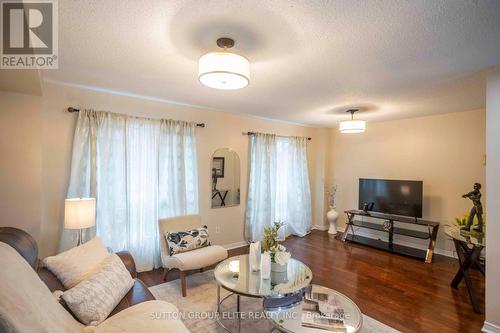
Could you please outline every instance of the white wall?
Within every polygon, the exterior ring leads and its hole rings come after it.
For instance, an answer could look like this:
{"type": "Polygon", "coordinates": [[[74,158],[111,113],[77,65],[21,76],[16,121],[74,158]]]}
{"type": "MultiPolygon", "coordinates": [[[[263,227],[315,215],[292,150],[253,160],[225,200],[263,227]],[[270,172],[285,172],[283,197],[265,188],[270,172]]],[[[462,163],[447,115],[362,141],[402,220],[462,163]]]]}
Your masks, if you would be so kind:
{"type": "MultiPolygon", "coordinates": [[[[361,134],[342,134],[336,129],[332,129],[330,166],[328,183],[337,183],[339,187],[337,193],[337,206],[339,212],[358,207],[358,184],[359,178],[423,180],[424,187],[423,218],[437,221],[442,224],[437,246],[443,253],[450,254],[453,249],[452,242],[445,241],[442,232],[444,224],[452,223],[454,217],[464,215],[471,207],[471,201],[461,198],[461,194],[470,191],[474,182],[485,183],[485,168],[484,164],[485,144],[485,110],[478,110],[401,120],[373,123],[368,123],[366,132],[361,134]]],[[[428,242],[402,236],[395,235],[397,241],[418,244],[425,248],[428,242]]],[[[346,219],[345,214],[341,214],[341,221],[345,223],[346,219]]]]}
{"type": "Polygon", "coordinates": [[[486,126],[487,170],[486,168],[487,200],[486,215],[487,219],[486,240],[486,322],[497,326],[496,332],[500,332],[500,222],[500,72],[497,72],[489,77],[487,81],[486,126]]]}
{"type": "MultiPolygon", "coordinates": [[[[0,220],[2,225],[16,225],[30,231],[39,241],[42,256],[56,253],[63,222],[63,204],[67,189],[74,127],[77,115],[65,112],[67,106],[79,106],[143,116],[181,119],[206,123],[208,127],[198,130],[200,211],[212,231],[217,226],[225,232],[213,235],[214,243],[229,244],[243,241],[243,221],[247,189],[248,137],[241,132],[252,131],[272,132],[277,134],[310,136],[314,139],[308,143],[308,152],[312,192],[313,224],[320,227],[325,225],[324,183],[339,182],[338,203],[339,212],[357,206],[357,181],[358,177],[423,179],[425,196],[424,216],[448,224],[456,216],[462,214],[470,208],[470,203],[459,197],[463,192],[468,191],[475,181],[484,182],[483,155],[485,151],[485,114],[482,110],[378,123],[369,123],[367,133],[349,136],[340,135],[337,129],[323,129],[304,127],[228,113],[209,111],[91,90],[45,83],[43,98],[11,93],[1,93],[1,156],[6,156],[1,165],[1,206],[4,213],[0,220]],[[211,174],[210,163],[212,154],[220,147],[234,148],[241,160],[241,204],[232,208],[210,209],[211,174]]],[[[449,251],[452,246],[440,240],[438,247],[449,251]]]]}
{"type": "Polygon", "coordinates": [[[10,226],[20,228],[30,233],[35,239],[39,241],[40,232],[41,149],[41,119],[40,115],[41,101],[40,97],[16,93],[0,92],[0,215],[0,226],[10,226]]]}
{"type": "Polygon", "coordinates": [[[17,93],[38,96],[42,96],[42,86],[40,78],[41,76],[41,70],[33,69],[4,69],[0,71],[0,91],[4,91],[17,93]]]}
{"type": "Polygon", "coordinates": [[[207,127],[197,129],[200,212],[205,223],[209,226],[213,243],[226,245],[243,241],[243,224],[247,191],[248,137],[241,132],[253,131],[268,132],[285,135],[309,136],[313,138],[308,147],[308,156],[312,194],[313,216],[313,224],[323,224],[323,169],[321,152],[325,146],[317,138],[318,129],[249,117],[241,115],[185,107],[154,101],[48,83],[43,88],[42,170],[43,187],[41,236],[44,255],[55,253],[63,222],[63,206],[69,175],[73,132],[77,115],[65,112],[68,106],[84,107],[148,117],[168,118],[200,122],[204,122],[207,127]],[[225,147],[234,149],[241,159],[241,204],[234,207],[211,209],[211,158],[216,149],[225,147]],[[216,226],[221,232],[215,234],[216,226]]]}

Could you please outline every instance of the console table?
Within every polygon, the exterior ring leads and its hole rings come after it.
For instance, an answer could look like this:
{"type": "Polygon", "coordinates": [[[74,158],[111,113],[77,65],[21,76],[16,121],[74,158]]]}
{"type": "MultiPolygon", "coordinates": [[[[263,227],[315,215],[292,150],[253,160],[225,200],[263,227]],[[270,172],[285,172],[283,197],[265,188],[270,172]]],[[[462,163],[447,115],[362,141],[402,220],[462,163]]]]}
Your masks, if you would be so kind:
{"type": "Polygon", "coordinates": [[[451,287],[457,289],[460,282],[464,279],[474,312],[481,313],[480,302],[476,296],[472,281],[469,272],[472,268],[477,268],[484,277],[485,273],[485,262],[480,260],[480,256],[481,252],[486,245],[485,241],[484,234],[478,234],[462,231],[458,228],[448,227],[450,228],[445,228],[445,234],[453,240],[456,250],[460,267],[451,283],[451,287]]]}
{"type": "Polygon", "coordinates": [[[220,206],[226,206],[225,201],[226,198],[229,191],[230,190],[213,190],[212,193],[212,199],[213,199],[218,196],[220,198],[221,202],[220,206]]]}
{"type": "Polygon", "coordinates": [[[439,226],[439,222],[430,221],[426,220],[375,212],[366,212],[362,210],[346,210],[348,221],[342,237],[343,242],[347,240],[391,252],[425,260],[425,263],[431,263],[433,257],[439,226]],[[398,244],[394,244],[394,235],[397,234],[420,239],[429,239],[428,250],[423,250],[398,244]],[[365,228],[389,233],[388,234],[388,241],[370,238],[358,235],[356,235],[354,227],[365,228]],[[357,217],[368,217],[383,222],[381,223],[364,221],[357,217]],[[422,230],[415,230],[404,227],[409,225],[420,226],[422,230]],[[349,229],[353,232],[349,235],[349,229]]]}

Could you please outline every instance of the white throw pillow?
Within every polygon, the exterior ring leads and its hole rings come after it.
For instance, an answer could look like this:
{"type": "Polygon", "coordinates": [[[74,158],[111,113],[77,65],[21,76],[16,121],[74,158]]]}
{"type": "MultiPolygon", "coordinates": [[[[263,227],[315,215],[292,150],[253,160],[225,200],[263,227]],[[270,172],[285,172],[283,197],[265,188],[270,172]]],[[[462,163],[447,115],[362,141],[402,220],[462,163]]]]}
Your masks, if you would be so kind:
{"type": "Polygon", "coordinates": [[[65,288],[69,289],[75,286],[79,283],[87,278],[95,272],[99,266],[110,254],[98,236],[96,237],[86,243],[54,256],[48,257],[43,260],[43,264],[61,281],[65,288]]]}
{"type": "Polygon", "coordinates": [[[74,315],[83,323],[87,325],[98,325],[107,318],[112,311],[133,286],[134,280],[119,257],[115,254],[111,254],[93,275],[73,288],[64,292],[62,298],[74,315]]]}

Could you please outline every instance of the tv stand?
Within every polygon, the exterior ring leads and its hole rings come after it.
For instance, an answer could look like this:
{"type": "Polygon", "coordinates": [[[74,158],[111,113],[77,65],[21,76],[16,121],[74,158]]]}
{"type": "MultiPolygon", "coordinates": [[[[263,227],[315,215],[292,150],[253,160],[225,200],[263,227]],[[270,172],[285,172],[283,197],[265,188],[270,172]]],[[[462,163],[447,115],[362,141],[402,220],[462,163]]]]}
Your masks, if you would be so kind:
{"type": "Polygon", "coordinates": [[[435,222],[426,220],[408,217],[374,212],[366,212],[362,210],[349,210],[344,212],[347,214],[348,220],[346,227],[342,236],[344,242],[348,240],[357,243],[366,245],[387,251],[421,259],[428,263],[432,262],[437,236],[439,226],[439,222],[435,222]],[[428,250],[423,250],[398,244],[394,244],[394,235],[397,234],[420,239],[429,239],[428,250]],[[388,233],[388,241],[379,240],[361,236],[355,234],[355,227],[376,230],[388,233]],[[421,226],[426,229],[422,230],[405,229],[405,224],[421,226]],[[368,222],[355,217],[369,217],[378,221],[382,221],[382,223],[368,222]],[[397,227],[394,223],[398,223],[397,227]],[[351,229],[351,234],[348,233],[351,229]]]}

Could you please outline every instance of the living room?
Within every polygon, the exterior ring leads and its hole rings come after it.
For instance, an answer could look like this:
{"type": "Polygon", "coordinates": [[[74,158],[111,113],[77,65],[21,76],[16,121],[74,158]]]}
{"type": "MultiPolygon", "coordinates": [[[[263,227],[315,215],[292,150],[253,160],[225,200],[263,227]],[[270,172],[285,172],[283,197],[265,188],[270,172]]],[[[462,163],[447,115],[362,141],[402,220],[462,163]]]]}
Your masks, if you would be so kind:
{"type": "MultiPolygon", "coordinates": [[[[500,85],[499,4],[492,1],[362,1],[313,2],[181,1],[166,2],[98,1],[39,1],[52,4],[52,49],[58,62],[37,67],[2,60],[0,72],[0,208],[1,267],[7,267],[0,291],[0,332],[171,332],[270,332],[357,332],[500,332],[499,264],[499,178],[500,85]],[[325,327],[303,315],[305,306],[317,302],[321,316],[326,312],[312,295],[326,295],[345,316],[326,320],[325,327]],[[108,299],[100,303],[88,297],[98,290],[107,290],[108,299]],[[402,201],[397,209],[382,200],[402,201]]],[[[2,12],[24,10],[31,15],[27,3],[13,9],[2,0],[2,12]]],[[[23,56],[3,49],[2,59],[23,56]]],[[[45,41],[43,31],[29,31],[45,41]]],[[[33,47],[31,56],[45,58],[33,47]]],[[[13,33],[2,33],[3,43],[13,33]]]]}

